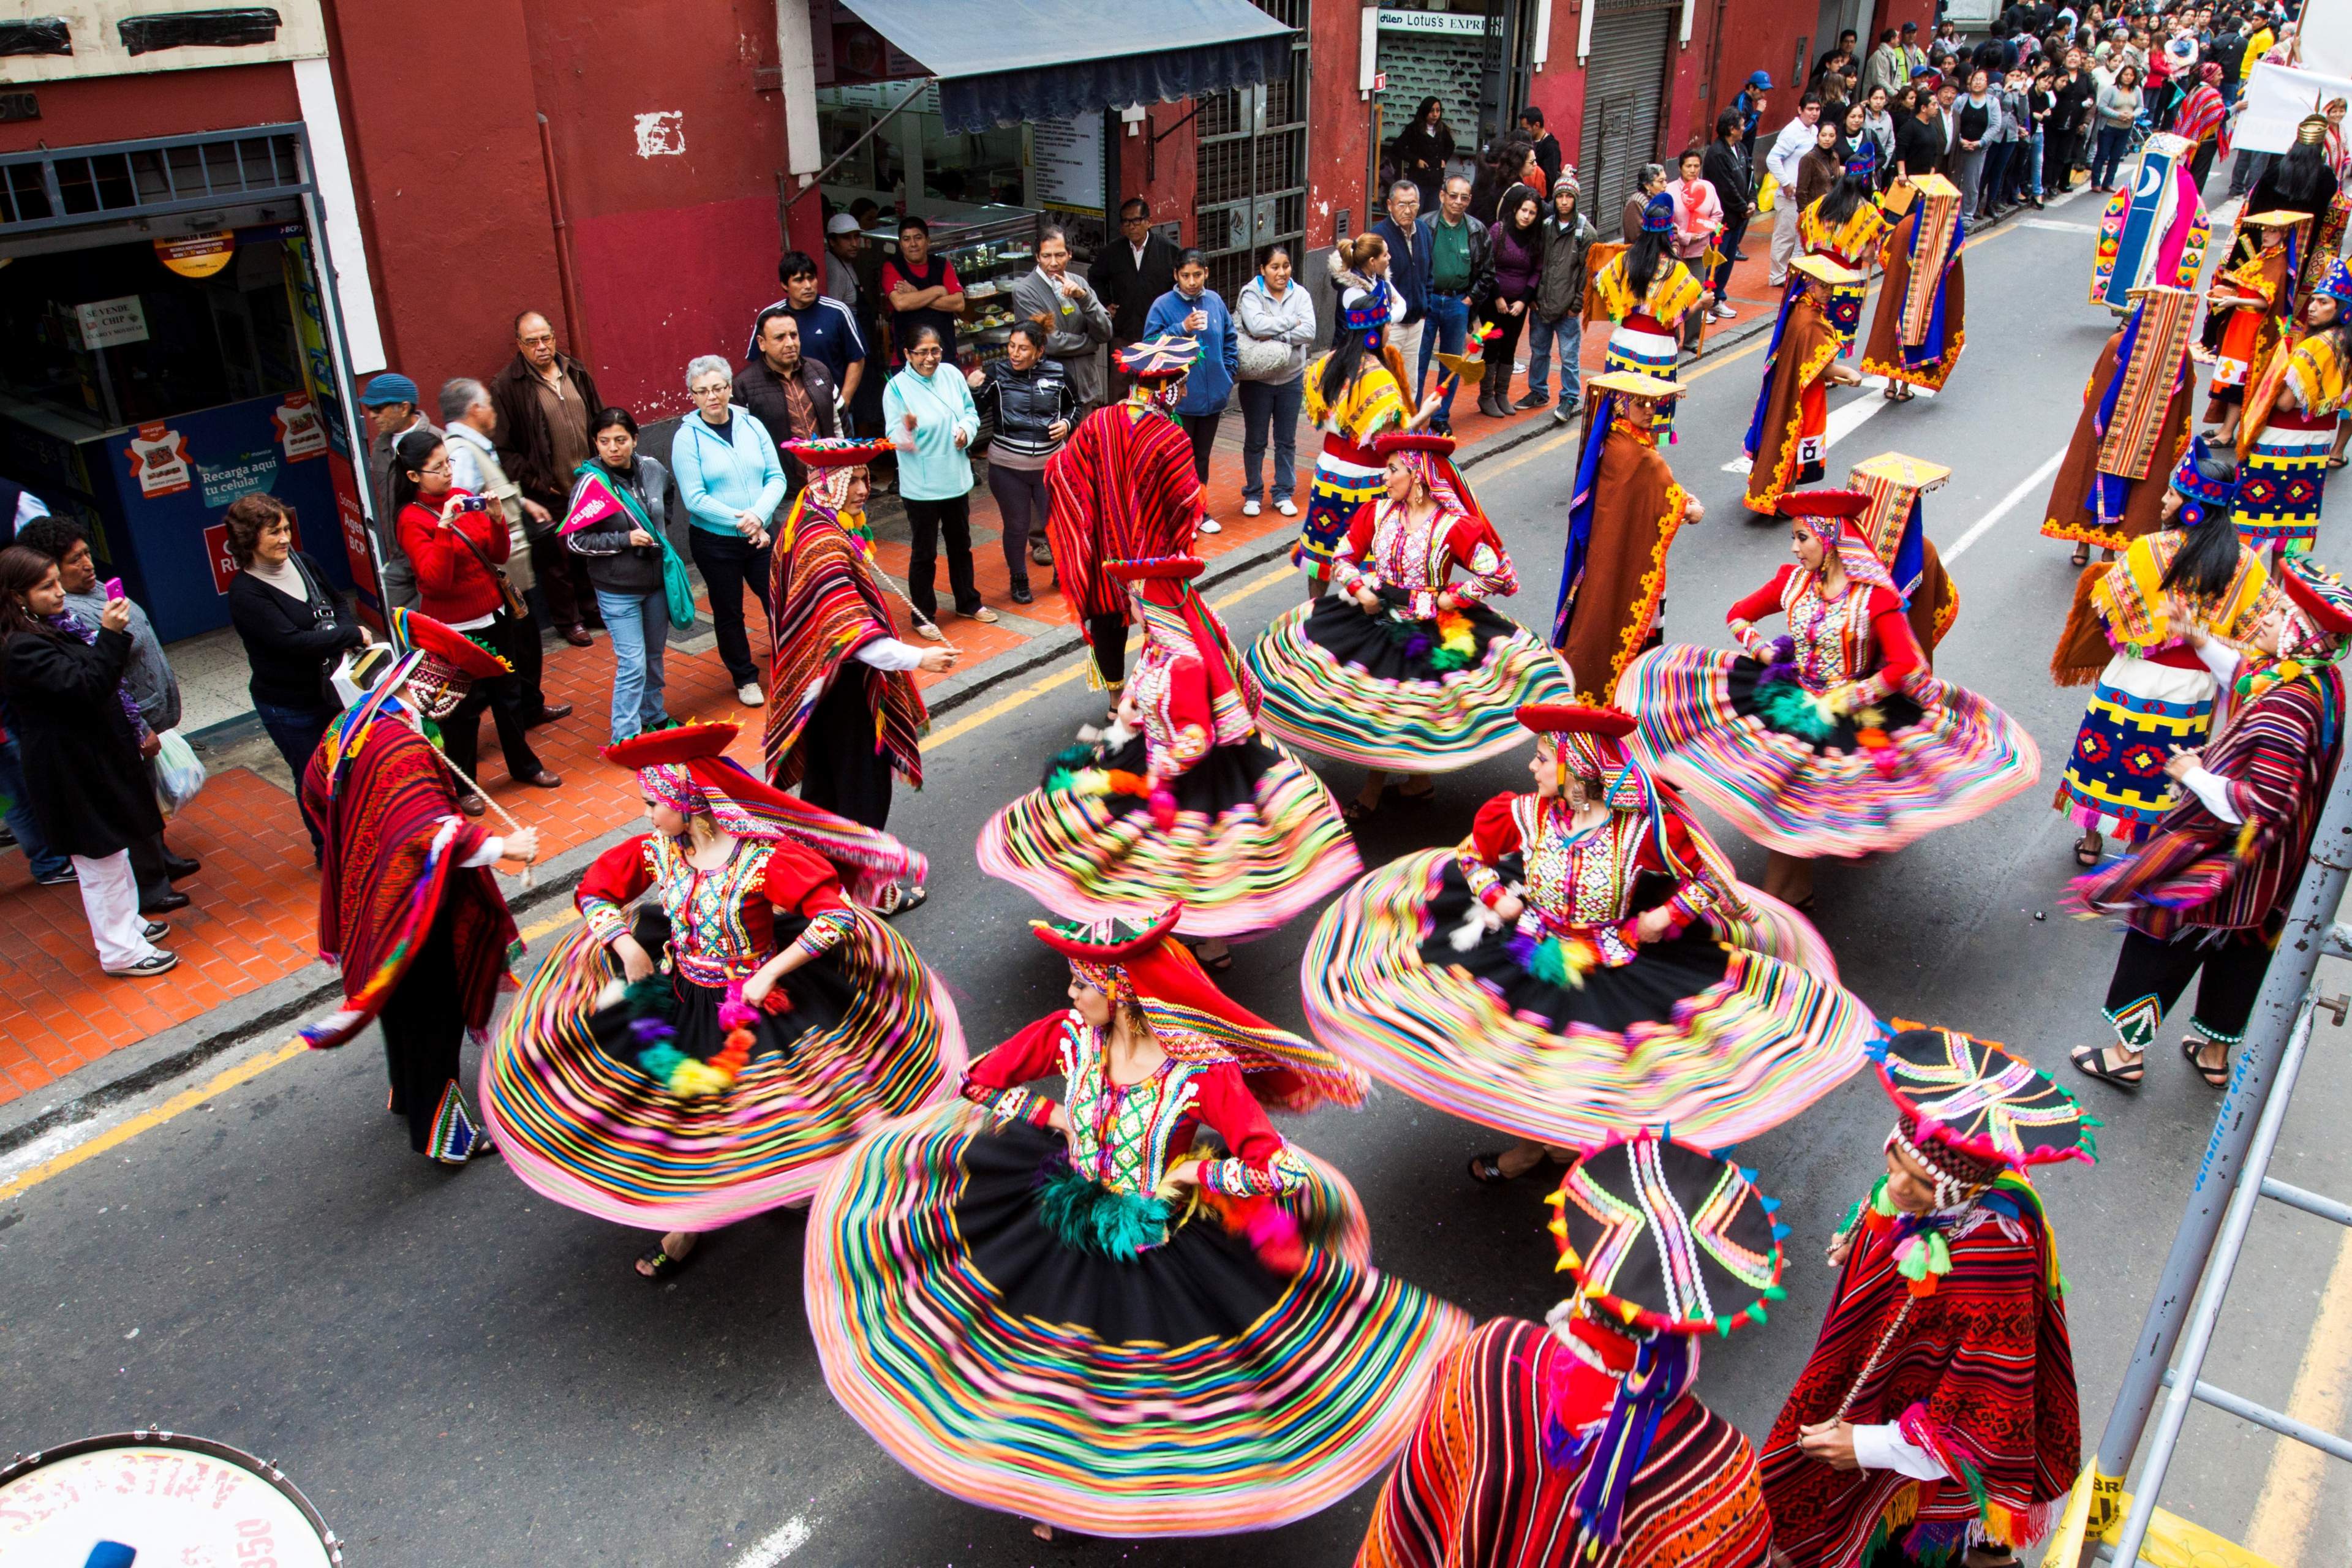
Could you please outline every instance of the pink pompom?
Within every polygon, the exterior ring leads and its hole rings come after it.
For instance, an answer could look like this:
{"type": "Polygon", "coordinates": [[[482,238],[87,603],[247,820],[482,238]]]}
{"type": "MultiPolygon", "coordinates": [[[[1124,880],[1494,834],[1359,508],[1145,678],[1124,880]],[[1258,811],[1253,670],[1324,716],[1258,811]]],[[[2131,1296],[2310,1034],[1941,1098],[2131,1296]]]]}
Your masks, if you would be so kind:
{"type": "Polygon", "coordinates": [[[1173,827],[1177,816],[1177,806],[1173,794],[1163,786],[1155,786],[1149,795],[1150,812],[1155,827],[1163,832],[1173,827]]]}
{"type": "Polygon", "coordinates": [[[1277,1203],[1266,1200],[1247,1215],[1244,1234],[1255,1255],[1267,1268],[1279,1274],[1295,1274],[1305,1265],[1306,1254],[1300,1228],[1294,1214],[1277,1203]]]}
{"type": "Polygon", "coordinates": [[[730,1031],[747,1027],[757,1021],[761,1013],[745,1002],[742,983],[737,982],[730,984],[726,997],[719,1005],[718,1016],[722,1031],[730,1031]]]}

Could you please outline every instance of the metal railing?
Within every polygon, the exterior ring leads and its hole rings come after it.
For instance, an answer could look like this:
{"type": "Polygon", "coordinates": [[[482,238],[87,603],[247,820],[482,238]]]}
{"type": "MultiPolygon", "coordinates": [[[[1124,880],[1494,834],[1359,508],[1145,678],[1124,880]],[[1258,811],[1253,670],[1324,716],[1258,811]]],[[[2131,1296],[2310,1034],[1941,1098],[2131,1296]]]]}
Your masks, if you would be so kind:
{"type": "Polygon", "coordinates": [[[2352,930],[2334,922],[2352,871],[2352,770],[2340,769],[2313,840],[2308,863],[2273,959],[2180,1223],[2095,1458],[2081,1479],[2045,1563],[2055,1566],[2095,1559],[2136,1565],[2153,1533],[2178,1546],[2188,1537],[2207,1561],[2260,1562],[2243,1549],[2164,1512],[2156,1504],[2191,1403],[2203,1403],[2342,1460],[2352,1462],[2352,1441],[2224,1389],[2200,1376],[2229,1285],[2259,1200],[2265,1198],[2351,1227],[2352,1206],[2269,1176],[2268,1170],[2319,1011],[2328,1011],[2341,1026],[2352,998],[2318,996],[2314,977],[2322,954],[2352,958],[2352,930]],[[2123,1484],[2152,1415],[2158,1419],[2134,1497],[2126,1497],[2123,1484]]]}
{"type": "Polygon", "coordinates": [[[273,196],[299,196],[312,187],[303,159],[299,126],[272,126],[236,132],[147,139],[59,151],[42,150],[0,156],[0,236],[27,233],[139,216],[198,211],[273,196]]]}

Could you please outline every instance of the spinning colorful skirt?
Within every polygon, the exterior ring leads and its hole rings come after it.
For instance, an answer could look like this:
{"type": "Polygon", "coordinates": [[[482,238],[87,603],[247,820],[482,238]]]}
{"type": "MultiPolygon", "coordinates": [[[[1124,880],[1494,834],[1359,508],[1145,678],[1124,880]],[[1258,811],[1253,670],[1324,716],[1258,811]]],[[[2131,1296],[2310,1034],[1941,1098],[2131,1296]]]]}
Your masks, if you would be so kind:
{"type": "MultiPolygon", "coordinates": [[[[1734,1143],[1780,1124],[1859,1068],[1875,1022],[1868,1008],[1837,984],[1834,962],[1803,917],[1734,879],[1719,851],[1610,741],[1591,780],[1610,807],[1598,825],[1580,831],[1559,795],[1500,795],[1479,812],[1470,837],[1459,848],[1421,851],[1369,874],[1324,912],[1301,963],[1301,982],[1311,1033],[1330,1049],[1424,1103],[1522,1137],[1580,1147],[1623,1128],[1667,1126],[1705,1145],[1734,1143]],[[1643,941],[1639,919],[1663,909],[1665,931],[1643,941]],[[1494,912],[1507,895],[1523,907],[1510,919],[1494,912]]],[[[1531,725],[1605,709],[1523,710],[1531,725]]]]}
{"type": "Polygon", "coordinates": [[[1068,748],[1049,761],[1041,784],[984,825],[975,850],[982,869],[1023,888],[1059,916],[1088,921],[1182,901],[1182,936],[1223,939],[1272,929],[1318,904],[1362,869],[1351,836],[1327,786],[1294,757],[1259,737],[1252,715],[1258,690],[1222,625],[1190,586],[1202,563],[1183,557],[1172,563],[1115,563],[1108,570],[1132,583],[1147,641],[1122,699],[1120,720],[1103,739],[1068,748]]]}
{"type": "Polygon", "coordinates": [[[961,1103],[898,1121],[860,1143],[826,1181],[813,1206],[803,1268],[808,1316],[831,1391],[885,1449],[925,1481],[967,1501],[1102,1536],[1188,1535],[1272,1528],[1328,1507],[1379,1473],[1410,1437],[1432,1375],[1469,1328],[1464,1314],[1370,1267],[1366,1218],[1339,1173],[1283,1141],[1258,1107],[1360,1100],[1363,1083],[1325,1053],[1234,1005],[1165,935],[1173,913],[1144,931],[1118,922],[1044,933],[1072,955],[1080,985],[1119,999],[1168,1054],[1159,1069],[1125,1087],[1109,1080],[1106,1033],[1073,1010],[1040,1020],[975,1063],[961,1103]],[[1067,1138],[1048,1125],[1057,1108],[1023,1083],[1057,1072],[1066,1079],[1067,1138]],[[1191,1175],[1190,1196],[1161,1197],[1175,1172],[1191,1175]],[[1224,1152],[1193,1141],[1213,1130],[1224,1152]]]}
{"type": "Polygon", "coordinates": [[[1382,498],[1359,510],[1332,561],[1333,592],[1279,616],[1245,656],[1265,693],[1258,723],[1266,732],[1295,746],[1379,769],[1423,773],[1454,770],[1513,748],[1527,739],[1510,715],[1521,703],[1568,700],[1566,669],[1543,643],[1484,604],[1486,595],[1515,594],[1518,585],[1508,554],[1450,461],[1451,436],[1392,432],[1379,438],[1374,454],[1384,461],[1402,454],[1429,491],[1423,510],[1382,498]],[[1381,607],[1368,613],[1354,595],[1362,591],[1378,596],[1381,607]]]}
{"type": "Polygon", "coordinates": [[[1646,767],[1719,813],[1765,847],[1793,856],[1853,858],[1899,848],[1937,828],[1970,819],[2032,786],[2040,774],[2040,752],[2030,733],[1976,693],[1927,673],[1902,599],[1885,564],[1853,524],[1871,504],[1862,491],[1803,491],[1784,496],[1780,506],[1836,553],[1847,582],[1838,595],[1825,596],[1821,574],[1792,564],[1730,609],[1728,619],[1744,623],[1783,613],[1791,633],[1769,642],[1749,626],[1745,654],[1681,645],[1641,654],[1620,679],[1616,700],[1640,719],[1629,748],[1646,767]]]}
{"type": "MultiPolygon", "coordinates": [[[[656,787],[708,805],[738,839],[725,866],[708,871],[689,864],[684,840],[656,832],[626,841],[599,858],[580,885],[583,925],[558,943],[502,1021],[482,1066],[481,1100],[508,1162],[529,1186],[551,1200],[619,1224],[660,1230],[707,1230],[809,1198],[824,1172],[866,1128],[950,1096],[965,1063],[961,1030],[949,994],[898,933],[844,894],[839,867],[798,841],[789,826],[804,816],[849,842],[896,843],[782,795],[715,754],[644,766],[656,787]],[[772,957],[798,946],[806,955],[760,1006],[745,1004],[744,983],[772,957]],[[626,933],[663,967],[628,984],[610,946],[626,933]]],[[[608,752],[632,761],[733,726],[693,726],[639,738],[608,752]]]]}

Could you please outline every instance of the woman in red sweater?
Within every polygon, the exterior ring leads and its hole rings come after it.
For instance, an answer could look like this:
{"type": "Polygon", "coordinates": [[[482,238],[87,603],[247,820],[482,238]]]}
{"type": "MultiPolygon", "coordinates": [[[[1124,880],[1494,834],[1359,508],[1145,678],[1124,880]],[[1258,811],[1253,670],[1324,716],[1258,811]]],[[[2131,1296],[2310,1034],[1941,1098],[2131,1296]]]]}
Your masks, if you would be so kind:
{"type": "MultiPolygon", "coordinates": [[[[510,670],[523,665],[524,638],[536,635],[535,628],[507,612],[498,567],[508,556],[510,540],[502,512],[453,484],[446,451],[439,436],[420,429],[397,441],[392,487],[398,544],[413,565],[423,614],[441,622],[505,658],[510,670]]],[[[478,719],[485,708],[491,712],[508,770],[516,781],[552,790],[562,780],[544,767],[529,743],[523,710],[524,694],[520,680],[510,675],[478,682],[461,704],[439,724],[444,752],[468,777],[478,777],[478,719]]],[[[461,809],[478,817],[486,807],[478,795],[461,795],[461,809]]]]}
{"type": "Polygon", "coordinates": [[[1763,889],[1803,910],[1811,904],[1812,857],[1854,858],[1897,849],[1935,829],[1975,817],[2033,784],[2040,753],[2027,731],[1982,697],[1929,674],[1910,628],[1904,595],[1857,523],[1870,499],[1859,490],[1790,491],[1779,505],[1792,520],[1792,563],[1727,612],[1728,626],[1747,654],[1681,646],[1640,655],[1620,679],[1616,699],[1640,721],[1630,747],[1638,761],[1717,811],[1771,852],[1763,889]],[[1783,613],[1790,635],[1767,639],[1750,622],[1783,613]]]}

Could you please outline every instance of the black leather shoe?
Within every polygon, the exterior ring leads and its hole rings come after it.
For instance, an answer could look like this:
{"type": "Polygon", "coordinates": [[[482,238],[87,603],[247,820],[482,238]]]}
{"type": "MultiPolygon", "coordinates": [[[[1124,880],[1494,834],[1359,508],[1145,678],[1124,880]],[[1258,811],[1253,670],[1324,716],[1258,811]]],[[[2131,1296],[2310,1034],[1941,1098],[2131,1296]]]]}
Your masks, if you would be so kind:
{"type": "Polygon", "coordinates": [[[1034,594],[1030,584],[1024,580],[1016,580],[1010,586],[1010,597],[1014,604],[1026,605],[1034,603],[1034,594]]]}
{"type": "Polygon", "coordinates": [[[169,879],[175,881],[185,879],[196,874],[201,868],[201,862],[197,858],[180,855],[167,851],[163,857],[163,866],[169,879]]]}
{"type": "Polygon", "coordinates": [[[189,906],[193,901],[188,895],[173,889],[163,894],[141,900],[140,912],[144,915],[153,915],[171,912],[189,906]]]}
{"type": "Polygon", "coordinates": [[[567,718],[574,711],[573,705],[567,703],[548,704],[538,716],[526,721],[526,728],[535,728],[567,718]]]}

